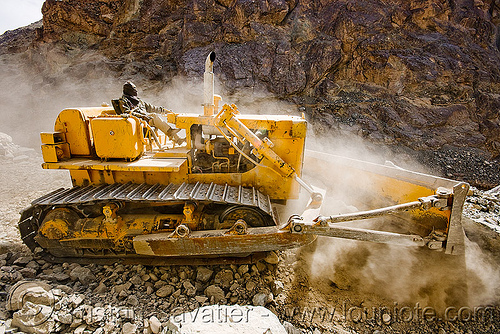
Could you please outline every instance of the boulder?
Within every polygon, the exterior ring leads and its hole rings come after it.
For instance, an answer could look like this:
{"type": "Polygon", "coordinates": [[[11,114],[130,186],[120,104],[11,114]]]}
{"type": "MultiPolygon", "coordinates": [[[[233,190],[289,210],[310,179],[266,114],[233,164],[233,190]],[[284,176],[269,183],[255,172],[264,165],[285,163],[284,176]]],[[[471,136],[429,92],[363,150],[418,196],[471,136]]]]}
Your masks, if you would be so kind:
{"type": "Polygon", "coordinates": [[[15,311],[23,308],[23,302],[30,302],[34,304],[39,304],[49,306],[54,304],[54,297],[51,291],[51,286],[45,283],[37,281],[20,281],[14,285],[9,289],[9,293],[7,299],[6,306],[5,306],[7,310],[15,311]]]}
{"type": "Polygon", "coordinates": [[[137,325],[133,324],[129,322],[127,322],[122,325],[122,329],[121,333],[124,334],[136,334],[137,332],[137,325]]]}
{"type": "Polygon", "coordinates": [[[269,310],[263,307],[245,306],[234,305],[230,306],[224,305],[211,305],[199,308],[187,313],[171,316],[166,326],[169,333],[176,334],[200,333],[209,334],[260,334],[264,333],[281,334],[287,334],[286,330],[281,324],[278,318],[269,310]]]}
{"type": "Polygon", "coordinates": [[[149,319],[149,327],[152,332],[152,333],[157,334],[160,332],[161,328],[161,323],[157,317],[155,316],[151,316],[149,319]]]}
{"type": "Polygon", "coordinates": [[[85,267],[78,266],[71,270],[69,277],[70,276],[72,280],[76,280],[80,281],[83,285],[88,285],[96,280],[96,278],[90,269],[85,267]]]}
{"type": "Polygon", "coordinates": [[[200,267],[202,266],[198,267],[196,277],[197,280],[204,283],[209,281],[213,273],[213,271],[205,267],[200,267]]]}
{"type": "Polygon", "coordinates": [[[211,299],[212,298],[214,298],[214,303],[217,303],[225,299],[225,294],[223,290],[219,287],[215,285],[211,285],[207,287],[204,292],[207,297],[211,299]]]}
{"type": "Polygon", "coordinates": [[[163,298],[164,297],[170,296],[175,290],[175,288],[171,285],[168,284],[163,286],[156,291],[156,296],[163,298]]]}

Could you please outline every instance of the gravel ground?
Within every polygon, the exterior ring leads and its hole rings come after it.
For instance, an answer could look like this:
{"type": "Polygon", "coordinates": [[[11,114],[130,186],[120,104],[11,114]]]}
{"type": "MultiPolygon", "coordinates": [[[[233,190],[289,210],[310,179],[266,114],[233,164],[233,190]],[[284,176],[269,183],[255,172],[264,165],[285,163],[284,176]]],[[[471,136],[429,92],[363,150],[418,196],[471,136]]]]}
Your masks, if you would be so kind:
{"type": "Polygon", "coordinates": [[[182,266],[102,265],[50,264],[32,254],[20,241],[17,229],[18,213],[34,199],[54,189],[70,186],[67,172],[42,170],[40,157],[17,153],[0,161],[0,183],[3,188],[0,199],[0,321],[12,326],[12,318],[22,319],[23,309],[17,313],[6,309],[7,294],[18,281],[44,282],[48,293],[56,305],[49,321],[45,322],[49,332],[80,333],[160,332],[166,325],[170,316],[212,304],[264,306],[276,314],[289,333],[498,333],[500,329],[500,316],[498,283],[500,268],[499,214],[500,190],[495,188],[490,191],[476,190],[465,205],[466,229],[469,240],[466,256],[451,259],[440,253],[411,251],[404,248],[342,240],[322,238],[310,246],[280,253],[277,258],[270,258],[252,265],[182,266]],[[446,314],[450,321],[443,320],[446,314]]]}

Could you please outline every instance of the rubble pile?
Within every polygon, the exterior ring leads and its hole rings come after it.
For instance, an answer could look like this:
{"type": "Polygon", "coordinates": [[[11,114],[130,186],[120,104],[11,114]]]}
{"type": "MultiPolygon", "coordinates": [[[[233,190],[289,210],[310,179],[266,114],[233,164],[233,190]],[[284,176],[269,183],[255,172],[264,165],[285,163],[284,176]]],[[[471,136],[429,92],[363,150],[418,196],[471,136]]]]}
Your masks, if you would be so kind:
{"type": "Polygon", "coordinates": [[[473,189],[473,196],[468,196],[465,205],[464,214],[476,222],[486,226],[491,229],[499,233],[500,233],[500,185],[487,191],[482,191],[477,189],[473,189]]]}
{"type": "Polygon", "coordinates": [[[0,132],[0,160],[22,161],[28,160],[38,155],[34,149],[30,148],[22,147],[13,143],[12,137],[4,133],[0,132]]]}
{"type": "MultiPolygon", "coordinates": [[[[0,176],[5,176],[1,183],[4,191],[0,195],[0,230],[2,237],[0,244],[0,333],[57,333],[185,333],[189,332],[238,333],[320,334],[325,333],[390,333],[411,332],[420,334],[439,331],[449,333],[494,333],[500,328],[499,316],[487,321],[427,322],[402,322],[392,318],[384,322],[370,319],[356,323],[345,317],[350,309],[359,310],[366,305],[380,305],[394,309],[393,300],[386,301],[376,294],[356,291],[356,276],[348,276],[353,279],[349,285],[343,286],[333,277],[314,277],[310,272],[313,262],[310,256],[317,250],[314,244],[298,249],[271,255],[255,264],[196,266],[151,266],[115,264],[111,265],[66,263],[56,264],[47,262],[38,253],[32,254],[21,242],[17,228],[20,211],[29,205],[30,201],[58,187],[69,187],[67,176],[39,168],[40,157],[21,163],[13,160],[23,149],[14,144],[9,136],[0,134],[1,147],[7,147],[14,157],[0,156],[0,160],[7,159],[0,166],[0,176]],[[247,314],[256,317],[244,322],[247,314]]],[[[464,214],[473,220],[499,232],[500,198],[500,186],[487,191],[474,190],[464,207],[464,214]]],[[[360,258],[385,250],[381,247],[368,249],[360,248],[344,257],[349,265],[341,268],[348,272],[351,266],[364,266],[360,258]]],[[[496,301],[493,306],[497,316],[500,309],[496,301]]],[[[420,258],[414,261],[421,267],[420,258]]]]}
{"type": "Polygon", "coordinates": [[[84,266],[75,263],[51,264],[37,256],[6,253],[0,256],[0,288],[2,299],[0,307],[0,320],[6,321],[5,326],[18,328],[24,332],[35,333],[69,332],[80,333],[159,333],[161,329],[166,327],[171,316],[193,311],[201,307],[217,304],[224,305],[250,305],[253,313],[253,307],[266,306],[272,310],[275,297],[283,291],[283,283],[275,279],[277,256],[273,255],[252,265],[184,266],[147,267],[142,265],[97,265],[93,264],[84,266]]]}

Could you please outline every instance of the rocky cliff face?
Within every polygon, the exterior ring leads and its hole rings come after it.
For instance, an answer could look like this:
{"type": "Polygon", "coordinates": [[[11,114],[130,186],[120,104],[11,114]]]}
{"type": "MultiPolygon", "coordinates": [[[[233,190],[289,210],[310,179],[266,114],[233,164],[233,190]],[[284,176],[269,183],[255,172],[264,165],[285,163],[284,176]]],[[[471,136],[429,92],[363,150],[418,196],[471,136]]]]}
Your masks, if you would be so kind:
{"type": "MultiPolygon", "coordinates": [[[[255,91],[267,91],[278,97],[295,103],[315,125],[317,132],[340,133],[349,132],[389,146],[403,146],[415,151],[434,151],[436,157],[444,149],[466,148],[486,158],[497,158],[500,154],[500,15],[500,0],[423,0],[415,1],[377,0],[360,1],[352,0],[181,0],[168,1],[138,0],[47,1],[43,6],[43,27],[32,30],[32,43],[26,50],[17,45],[15,52],[25,54],[25,60],[50,82],[56,80],[63,67],[65,76],[86,77],[101,71],[110,71],[119,78],[135,78],[147,86],[167,82],[177,75],[200,77],[203,70],[203,60],[211,49],[218,54],[216,69],[224,94],[255,91]]],[[[0,41],[0,53],[6,53],[8,43],[12,54],[12,38],[6,43],[5,34],[0,41]]]]}

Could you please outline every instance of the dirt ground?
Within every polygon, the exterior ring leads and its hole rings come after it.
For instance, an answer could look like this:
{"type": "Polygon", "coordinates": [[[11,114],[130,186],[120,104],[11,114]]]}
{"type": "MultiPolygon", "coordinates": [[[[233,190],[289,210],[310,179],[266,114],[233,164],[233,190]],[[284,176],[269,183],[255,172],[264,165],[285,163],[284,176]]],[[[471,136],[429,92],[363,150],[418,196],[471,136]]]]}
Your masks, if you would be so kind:
{"type": "Polygon", "coordinates": [[[2,237],[0,243],[0,250],[3,254],[6,250],[14,251],[25,248],[21,246],[19,232],[17,228],[17,223],[20,217],[19,212],[28,207],[33,200],[49,192],[62,187],[70,187],[71,183],[68,171],[61,171],[45,170],[41,168],[42,158],[37,158],[26,158],[19,161],[14,161],[11,159],[0,160],[0,183],[2,190],[0,193],[0,234],[2,237]]]}

